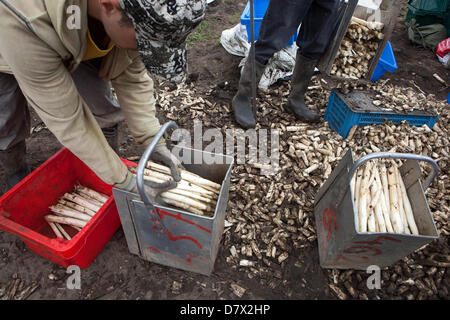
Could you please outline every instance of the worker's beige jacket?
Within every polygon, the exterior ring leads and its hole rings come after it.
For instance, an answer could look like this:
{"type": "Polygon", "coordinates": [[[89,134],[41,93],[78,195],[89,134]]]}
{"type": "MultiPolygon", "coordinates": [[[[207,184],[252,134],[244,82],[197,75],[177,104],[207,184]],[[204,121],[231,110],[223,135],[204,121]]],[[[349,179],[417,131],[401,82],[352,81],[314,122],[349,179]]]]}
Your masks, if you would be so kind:
{"type": "MultiPolygon", "coordinates": [[[[105,182],[124,189],[130,181],[131,177],[116,153],[110,148],[89,108],[78,93],[70,74],[80,63],[85,53],[86,47],[87,17],[87,0],[0,0],[0,72],[13,74],[28,101],[58,140],[91,168],[105,182]],[[69,29],[67,21],[75,11],[71,10],[70,5],[76,5],[81,11],[80,29],[69,29]]],[[[123,50],[116,47],[103,60],[99,76],[111,81],[117,95],[119,102],[127,120],[130,131],[138,143],[148,144],[161,126],[155,115],[155,102],[153,84],[137,51],[123,50]]]]}

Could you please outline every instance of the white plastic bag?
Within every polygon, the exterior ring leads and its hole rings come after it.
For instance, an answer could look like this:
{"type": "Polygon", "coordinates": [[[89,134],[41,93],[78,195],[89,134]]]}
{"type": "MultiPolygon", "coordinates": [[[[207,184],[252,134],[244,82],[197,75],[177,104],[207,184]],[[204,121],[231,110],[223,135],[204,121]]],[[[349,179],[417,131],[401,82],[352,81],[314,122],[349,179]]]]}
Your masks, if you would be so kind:
{"type": "MultiPolygon", "coordinates": [[[[284,48],[278,52],[269,60],[264,73],[258,86],[259,89],[263,90],[267,90],[269,86],[281,79],[291,76],[295,65],[295,61],[297,46],[295,43],[293,45],[284,48]]],[[[245,63],[250,49],[250,45],[248,41],[245,26],[239,24],[234,27],[223,31],[221,37],[220,41],[225,50],[231,54],[244,57],[244,59],[240,62],[239,66],[243,66],[245,63]]]]}
{"type": "Polygon", "coordinates": [[[447,54],[443,57],[438,56],[439,61],[443,64],[445,68],[450,69],[450,53],[447,54]]]}
{"type": "Polygon", "coordinates": [[[436,53],[439,60],[444,66],[445,68],[449,69],[450,65],[449,60],[450,62],[450,38],[447,38],[439,43],[436,50],[436,53]]]}

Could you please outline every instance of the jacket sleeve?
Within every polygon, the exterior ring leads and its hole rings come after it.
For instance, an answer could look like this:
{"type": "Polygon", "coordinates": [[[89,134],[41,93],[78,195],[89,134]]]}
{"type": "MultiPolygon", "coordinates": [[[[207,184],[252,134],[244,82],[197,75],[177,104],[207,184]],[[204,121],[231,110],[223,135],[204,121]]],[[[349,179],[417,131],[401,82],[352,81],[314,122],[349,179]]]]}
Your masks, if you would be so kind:
{"type": "Polygon", "coordinates": [[[139,55],[136,55],[129,65],[120,75],[110,80],[116,93],[122,110],[127,120],[127,123],[131,134],[139,144],[148,145],[159,130],[161,126],[159,121],[156,117],[156,110],[155,106],[156,102],[154,94],[154,86],[153,81],[149,75],[139,55]]]}
{"type": "Polygon", "coordinates": [[[60,56],[45,43],[25,28],[0,28],[0,48],[2,56],[10,67],[25,97],[43,121],[58,140],[88,166],[104,181],[123,189],[131,181],[131,177],[126,167],[115,152],[111,149],[94,117],[78,92],[72,79],[71,75],[64,65],[60,56]]]}

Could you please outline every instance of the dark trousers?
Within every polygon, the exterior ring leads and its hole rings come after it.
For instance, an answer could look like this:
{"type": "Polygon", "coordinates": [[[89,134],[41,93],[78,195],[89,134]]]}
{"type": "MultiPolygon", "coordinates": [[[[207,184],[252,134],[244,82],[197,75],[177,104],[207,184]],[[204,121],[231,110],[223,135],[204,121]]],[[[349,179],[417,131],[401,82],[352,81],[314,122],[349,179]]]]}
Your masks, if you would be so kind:
{"type": "MultiPolygon", "coordinates": [[[[30,116],[28,108],[28,104],[14,76],[9,74],[0,73],[0,151],[6,150],[29,137],[30,133],[30,116]]],[[[72,73],[72,77],[79,92],[90,108],[101,128],[111,127],[123,120],[124,118],[118,102],[111,90],[111,84],[98,77],[98,65],[93,61],[85,61],[72,73]]]]}
{"type": "Polygon", "coordinates": [[[301,23],[299,34],[296,42],[300,52],[304,56],[310,59],[316,60],[320,58],[327,48],[334,27],[339,5],[339,0],[271,0],[262,22],[259,32],[258,39],[255,44],[255,52],[256,60],[261,64],[266,65],[269,59],[278,51],[284,48],[301,23]]]}

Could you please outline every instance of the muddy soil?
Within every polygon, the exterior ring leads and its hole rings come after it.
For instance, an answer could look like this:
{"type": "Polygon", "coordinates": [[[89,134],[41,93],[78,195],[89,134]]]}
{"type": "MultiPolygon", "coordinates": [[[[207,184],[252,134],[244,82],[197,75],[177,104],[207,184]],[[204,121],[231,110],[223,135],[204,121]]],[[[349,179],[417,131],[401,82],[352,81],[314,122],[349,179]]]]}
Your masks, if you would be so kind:
{"type": "MultiPolygon", "coordinates": [[[[236,268],[226,262],[233,239],[232,235],[228,234],[220,247],[213,274],[209,277],[170,268],[147,262],[129,253],[123,232],[120,228],[88,269],[81,270],[81,290],[69,290],[66,286],[66,270],[34,254],[14,235],[0,232],[0,294],[2,286],[9,288],[15,279],[21,279],[24,287],[36,283],[40,285],[27,299],[240,299],[232,291],[231,284],[235,283],[246,289],[243,299],[337,299],[329,288],[328,271],[321,269],[319,265],[317,242],[308,243],[303,249],[292,249],[290,257],[282,267],[276,263],[271,263],[272,277],[251,277],[241,268],[236,268]]],[[[210,93],[216,103],[228,106],[237,87],[239,76],[238,65],[241,59],[226,52],[219,42],[221,31],[237,24],[246,2],[242,0],[216,0],[209,8],[205,19],[206,27],[190,40],[188,57],[190,66],[191,78],[199,95],[210,93]]],[[[400,16],[391,40],[398,66],[397,72],[383,76],[396,83],[410,86],[412,81],[426,93],[433,93],[442,100],[449,92],[431,76],[435,73],[448,80],[448,74],[431,51],[412,47],[408,41],[405,27],[400,16]]],[[[32,171],[62,147],[52,134],[44,126],[34,113],[32,125],[35,129],[27,141],[28,148],[27,159],[32,171]]],[[[125,123],[120,128],[120,156],[128,157],[142,154],[142,147],[137,147],[129,133],[125,123]]],[[[234,121],[228,112],[210,114],[209,127],[222,128],[234,121]]],[[[434,243],[434,248],[441,252],[449,252],[448,237],[434,243]]],[[[392,297],[382,289],[376,294],[368,294],[369,298],[392,297]]],[[[179,119],[179,124],[188,125],[192,120],[187,113],[187,118],[179,119]]],[[[168,121],[164,114],[158,114],[161,122],[168,121]]],[[[0,179],[0,188],[4,187],[3,173],[0,179]]]]}

